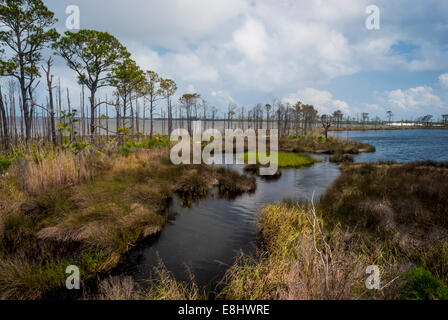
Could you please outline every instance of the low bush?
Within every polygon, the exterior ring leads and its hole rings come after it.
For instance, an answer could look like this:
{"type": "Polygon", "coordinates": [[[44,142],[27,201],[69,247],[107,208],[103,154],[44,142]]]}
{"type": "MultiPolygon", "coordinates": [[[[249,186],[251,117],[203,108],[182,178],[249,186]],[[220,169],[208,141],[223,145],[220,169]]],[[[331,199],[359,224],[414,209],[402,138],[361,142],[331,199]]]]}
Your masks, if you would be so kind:
{"type": "Polygon", "coordinates": [[[9,158],[4,157],[0,157],[0,173],[3,172],[5,172],[11,165],[12,164],[12,160],[9,158]]]}
{"type": "Polygon", "coordinates": [[[404,286],[402,290],[402,294],[403,298],[407,299],[418,300],[448,300],[448,287],[441,281],[435,278],[435,276],[429,271],[422,268],[415,268],[410,270],[403,275],[404,286]]]}

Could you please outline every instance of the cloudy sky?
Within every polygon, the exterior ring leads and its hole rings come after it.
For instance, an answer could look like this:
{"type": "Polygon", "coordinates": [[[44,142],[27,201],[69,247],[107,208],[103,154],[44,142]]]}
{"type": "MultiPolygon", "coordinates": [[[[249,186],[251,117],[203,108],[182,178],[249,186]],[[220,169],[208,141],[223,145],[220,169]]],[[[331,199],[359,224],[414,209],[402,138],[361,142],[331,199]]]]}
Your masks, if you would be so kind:
{"type": "MultiPolygon", "coordinates": [[[[340,109],[353,116],[365,111],[386,119],[386,110],[393,110],[396,120],[413,118],[426,114],[433,114],[436,119],[448,111],[448,1],[440,0],[271,0],[250,1],[241,0],[44,0],[47,6],[57,14],[59,31],[65,31],[66,6],[74,4],[80,7],[81,28],[103,30],[114,35],[125,45],[142,68],[155,71],[176,81],[180,88],[179,93],[198,92],[211,104],[223,110],[230,101],[248,107],[278,99],[288,102],[302,101],[314,105],[323,113],[340,109]],[[380,8],[380,30],[368,30],[365,25],[367,17],[366,8],[373,3],[380,8]]],[[[55,73],[62,77],[63,85],[76,90],[76,77],[59,60],[55,73]]]]}

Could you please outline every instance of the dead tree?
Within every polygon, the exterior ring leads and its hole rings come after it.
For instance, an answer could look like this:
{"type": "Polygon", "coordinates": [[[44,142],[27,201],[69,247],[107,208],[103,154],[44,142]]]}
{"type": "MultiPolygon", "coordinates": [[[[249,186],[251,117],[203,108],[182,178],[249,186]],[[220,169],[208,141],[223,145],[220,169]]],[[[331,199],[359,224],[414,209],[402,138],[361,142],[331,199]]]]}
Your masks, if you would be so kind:
{"type": "Polygon", "coordinates": [[[328,131],[331,126],[332,126],[333,122],[333,117],[324,114],[324,115],[321,116],[321,123],[325,131],[325,137],[327,140],[328,136],[328,131]]]}
{"type": "Polygon", "coordinates": [[[57,144],[56,132],[55,117],[55,110],[54,106],[53,89],[54,89],[53,84],[53,75],[51,75],[51,68],[53,64],[53,60],[54,59],[50,58],[47,61],[47,68],[46,68],[42,66],[42,68],[46,74],[46,78],[49,97],[48,104],[48,111],[50,118],[50,128],[51,140],[54,146],[58,145],[57,144]]]}
{"type": "Polygon", "coordinates": [[[7,151],[9,148],[9,138],[8,125],[7,114],[4,102],[3,101],[3,97],[2,92],[0,86],[0,122],[2,130],[1,132],[3,137],[3,141],[4,147],[7,151]]]}

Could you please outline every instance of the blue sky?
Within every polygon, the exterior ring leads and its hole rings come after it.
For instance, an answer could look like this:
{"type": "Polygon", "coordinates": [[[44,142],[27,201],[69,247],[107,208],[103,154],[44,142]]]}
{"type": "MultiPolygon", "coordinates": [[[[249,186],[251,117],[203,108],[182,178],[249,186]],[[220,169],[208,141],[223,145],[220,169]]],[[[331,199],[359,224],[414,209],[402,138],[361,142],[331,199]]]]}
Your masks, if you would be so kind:
{"type": "MultiPolygon", "coordinates": [[[[448,112],[448,1],[386,0],[315,0],[264,0],[256,1],[234,0],[131,0],[127,1],[109,0],[44,0],[48,7],[54,11],[59,19],[58,30],[65,31],[65,8],[73,3],[80,7],[81,27],[109,31],[128,47],[134,58],[142,68],[153,70],[176,81],[180,88],[178,94],[194,91],[199,93],[212,105],[224,110],[230,101],[249,108],[258,103],[270,103],[275,99],[293,104],[297,100],[315,105],[322,114],[340,109],[353,116],[365,112],[384,118],[387,110],[393,110],[396,120],[414,118],[426,114],[433,114],[436,119],[448,112]],[[366,7],[373,4],[380,8],[381,30],[369,30],[365,27],[366,7]]],[[[74,74],[64,66],[63,61],[59,61],[54,73],[62,78],[63,85],[71,88],[75,97],[78,88],[74,74]]]]}

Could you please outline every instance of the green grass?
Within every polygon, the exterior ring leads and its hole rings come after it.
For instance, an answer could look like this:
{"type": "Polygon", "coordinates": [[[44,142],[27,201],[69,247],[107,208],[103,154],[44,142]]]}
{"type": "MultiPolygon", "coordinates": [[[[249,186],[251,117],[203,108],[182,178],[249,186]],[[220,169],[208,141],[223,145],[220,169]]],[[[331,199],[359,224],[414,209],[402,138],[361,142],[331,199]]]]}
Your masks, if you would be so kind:
{"type": "Polygon", "coordinates": [[[3,157],[0,157],[0,172],[5,171],[7,170],[12,163],[11,159],[3,157]]]}
{"type": "MultiPolygon", "coordinates": [[[[294,153],[285,153],[279,152],[275,154],[271,154],[271,158],[274,164],[278,164],[279,168],[297,168],[305,166],[308,166],[321,161],[318,159],[312,158],[307,156],[294,153]]],[[[249,155],[253,156],[254,152],[249,152],[244,155],[245,161],[248,161],[249,155]]],[[[257,162],[259,162],[259,157],[257,153],[257,162]]]]}
{"type": "Polygon", "coordinates": [[[422,268],[414,268],[409,271],[404,275],[406,282],[403,294],[404,298],[416,300],[448,300],[448,287],[441,281],[435,278],[435,276],[429,271],[422,268]]]}
{"type": "Polygon", "coordinates": [[[261,245],[256,256],[241,256],[227,272],[223,281],[224,285],[217,298],[228,300],[293,300],[352,299],[357,296],[356,288],[364,286],[365,278],[363,271],[364,259],[346,250],[345,235],[340,229],[328,229],[321,217],[321,211],[313,212],[311,206],[304,204],[288,202],[266,206],[260,213],[258,224],[258,235],[261,245]],[[331,264],[325,264],[321,258],[331,250],[331,264]]]}

